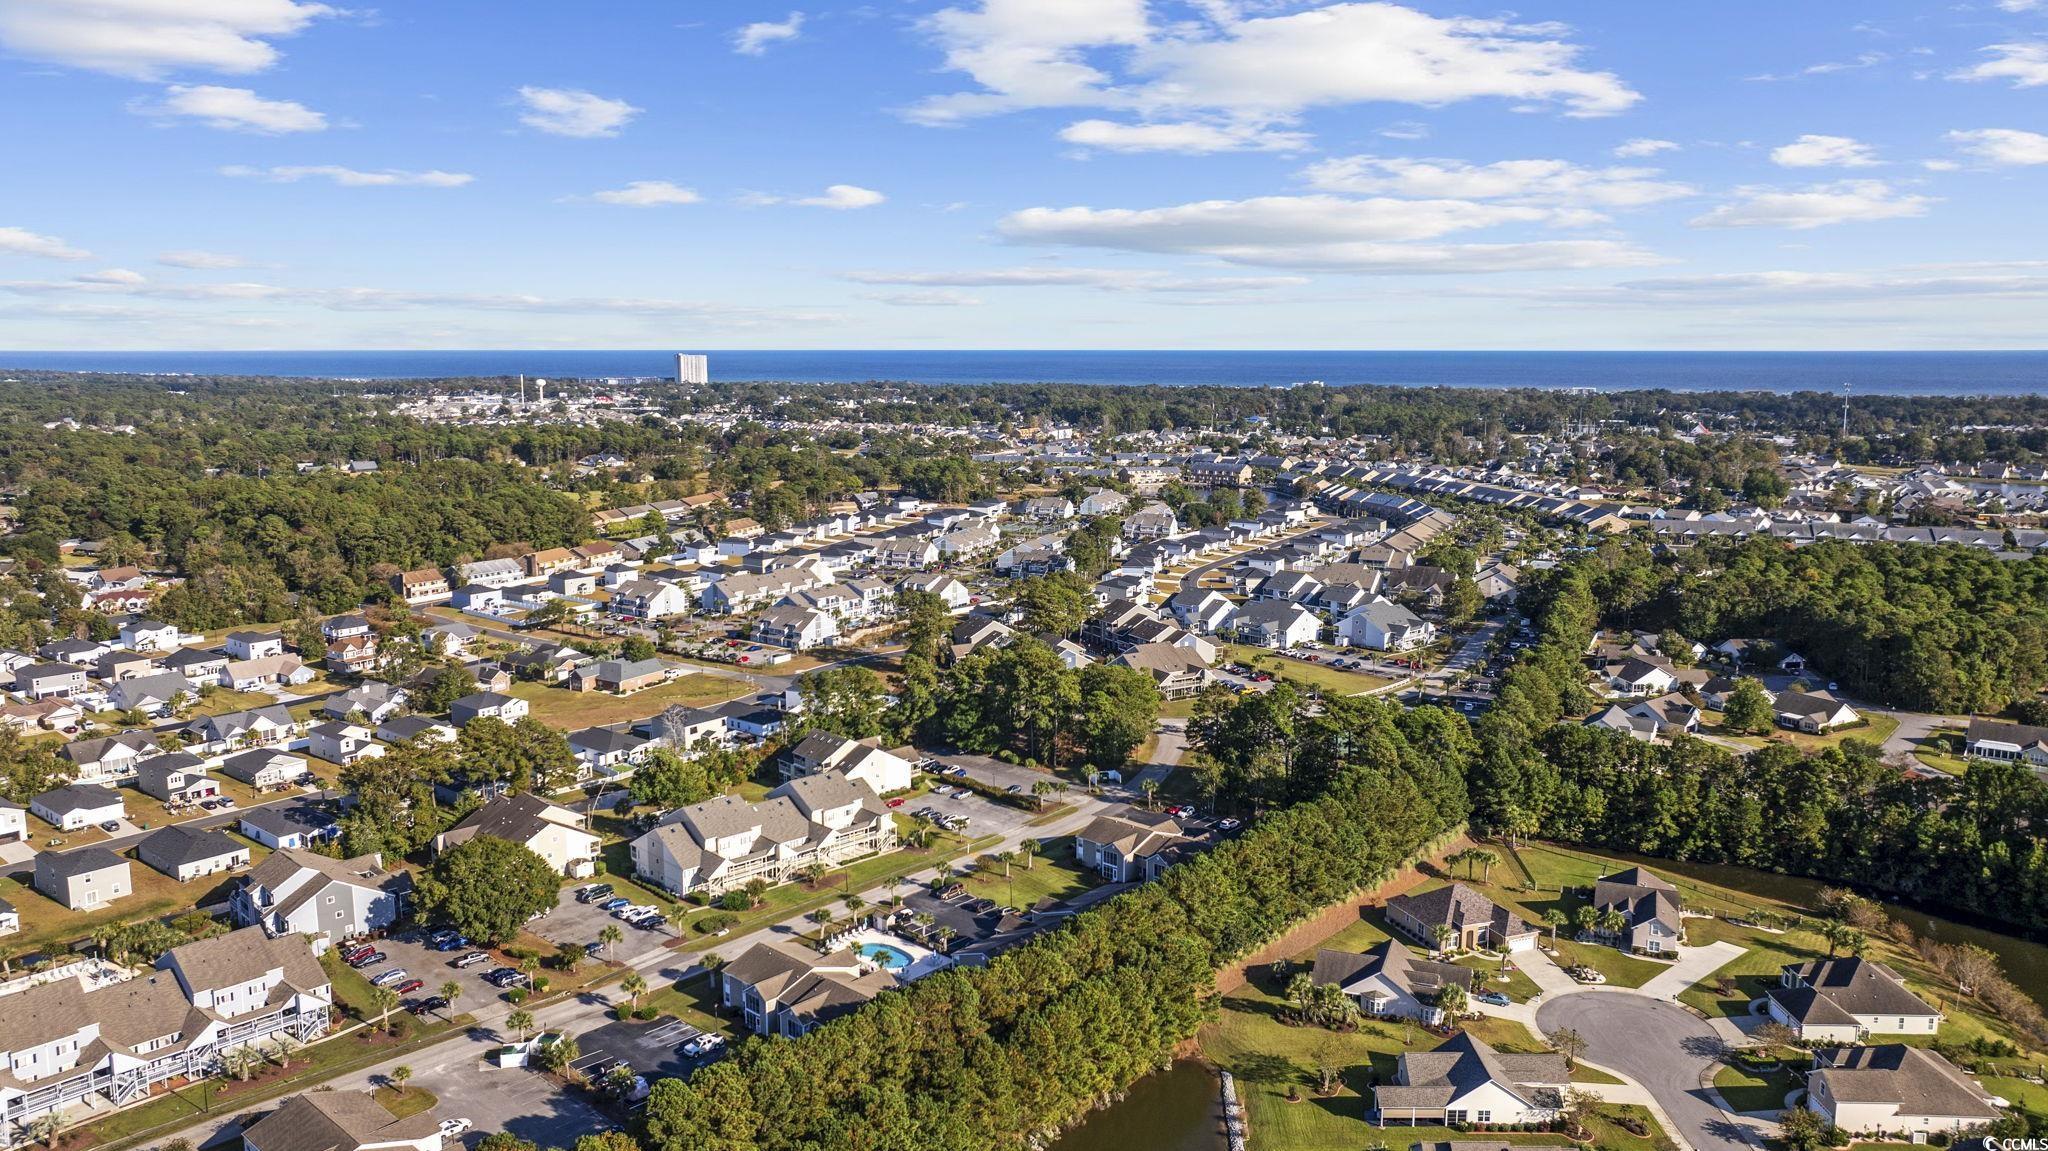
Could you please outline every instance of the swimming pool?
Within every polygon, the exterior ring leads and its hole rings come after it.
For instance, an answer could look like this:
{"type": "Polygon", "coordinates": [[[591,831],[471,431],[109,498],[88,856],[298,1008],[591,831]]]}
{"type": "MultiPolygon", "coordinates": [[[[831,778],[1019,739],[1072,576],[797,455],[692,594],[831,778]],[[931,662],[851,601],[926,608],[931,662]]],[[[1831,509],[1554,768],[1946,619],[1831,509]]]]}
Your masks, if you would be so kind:
{"type": "Polygon", "coordinates": [[[858,951],[860,955],[876,962],[887,971],[899,972],[911,965],[911,957],[904,951],[888,944],[873,942],[866,942],[859,945],[858,951]]]}

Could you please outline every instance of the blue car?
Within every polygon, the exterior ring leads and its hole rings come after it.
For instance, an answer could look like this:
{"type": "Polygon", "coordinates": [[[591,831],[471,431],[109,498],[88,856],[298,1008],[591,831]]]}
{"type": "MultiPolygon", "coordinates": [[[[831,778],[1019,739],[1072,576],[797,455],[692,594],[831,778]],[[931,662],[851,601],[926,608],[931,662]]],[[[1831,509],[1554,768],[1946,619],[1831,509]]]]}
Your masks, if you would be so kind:
{"type": "Polygon", "coordinates": [[[1496,1006],[1508,1006],[1512,1002],[1507,995],[1497,991],[1485,990],[1474,993],[1473,997],[1480,1002],[1496,1006]]]}
{"type": "Polygon", "coordinates": [[[622,897],[618,897],[607,901],[601,905],[601,909],[608,912],[631,905],[632,901],[630,898],[622,897]]]}

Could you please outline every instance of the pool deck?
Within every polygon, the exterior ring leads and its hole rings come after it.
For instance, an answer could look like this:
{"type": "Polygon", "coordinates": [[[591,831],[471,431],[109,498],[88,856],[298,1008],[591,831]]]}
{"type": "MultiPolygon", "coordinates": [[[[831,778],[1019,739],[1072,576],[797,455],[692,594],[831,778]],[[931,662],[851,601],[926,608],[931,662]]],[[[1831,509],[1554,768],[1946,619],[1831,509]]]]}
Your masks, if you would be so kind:
{"type": "Polygon", "coordinates": [[[909,983],[952,965],[952,960],[931,950],[884,932],[863,928],[845,934],[843,945],[858,950],[871,945],[887,948],[908,957],[907,965],[892,971],[902,983],[909,983]]]}

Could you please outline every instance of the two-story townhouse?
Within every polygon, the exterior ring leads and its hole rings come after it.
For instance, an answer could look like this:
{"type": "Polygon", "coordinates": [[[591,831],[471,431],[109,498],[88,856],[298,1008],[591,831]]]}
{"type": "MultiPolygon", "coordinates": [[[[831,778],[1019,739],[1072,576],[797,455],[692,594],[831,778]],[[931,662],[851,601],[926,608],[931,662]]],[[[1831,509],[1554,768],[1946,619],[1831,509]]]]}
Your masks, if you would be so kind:
{"type": "Polygon", "coordinates": [[[678,895],[701,891],[716,895],[758,878],[777,885],[812,863],[833,867],[856,858],[892,849],[897,844],[894,822],[874,792],[865,785],[828,774],[799,777],[782,784],[757,804],[729,794],[677,810],[657,827],[633,841],[631,849],[637,876],[678,895]]]}
{"type": "Polygon", "coordinates": [[[376,742],[372,731],[358,724],[341,721],[331,721],[314,726],[308,733],[308,749],[313,756],[334,763],[345,765],[385,754],[385,748],[376,742]]]}
{"type": "Polygon", "coordinates": [[[523,845],[547,862],[557,873],[576,878],[590,874],[600,853],[601,839],[586,828],[582,818],[573,812],[527,793],[494,798],[450,829],[437,835],[432,844],[437,855],[481,835],[523,845]]]}
{"type": "Polygon", "coordinates": [[[261,927],[268,936],[324,935],[330,943],[385,928],[397,920],[413,887],[406,873],[387,870],[377,852],[344,861],[298,849],[278,849],[251,870],[230,897],[230,911],[238,924],[261,927]]]}

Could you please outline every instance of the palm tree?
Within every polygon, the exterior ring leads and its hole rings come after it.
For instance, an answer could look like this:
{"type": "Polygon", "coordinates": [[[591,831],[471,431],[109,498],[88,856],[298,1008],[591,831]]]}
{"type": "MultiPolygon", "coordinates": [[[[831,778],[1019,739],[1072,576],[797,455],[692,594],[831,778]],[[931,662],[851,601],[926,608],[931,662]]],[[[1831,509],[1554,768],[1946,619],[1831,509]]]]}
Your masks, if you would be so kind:
{"type": "Polygon", "coordinates": [[[506,1018],[505,1023],[506,1027],[518,1033],[522,1043],[528,1039],[534,1028],[536,1023],[534,1016],[528,1011],[521,1009],[511,1012],[506,1018]]]}
{"type": "Polygon", "coordinates": [[[1473,854],[1481,872],[1481,883],[1490,881],[1491,868],[1499,863],[1499,856],[1491,851],[1480,849],[1474,849],[1473,854]]]}
{"type": "Polygon", "coordinates": [[[1141,782],[1140,787],[1145,799],[1146,806],[1149,811],[1153,808],[1156,794],[1159,788],[1159,781],[1152,779],[1147,779],[1141,782]]]}
{"type": "Polygon", "coordinates": [[[378,1011],[377,1026],[381,1029],[389,1031],[388,1022],[391,1010],[397,1006],[399,1001],[398,995],[390,988],[372,988],[371,1003],[378,1011]]]}
{"type": "Polygon", "coordinates": [[[572,943],[563,943],[558,946],[556,957],[556,966],[566,973],[573,974],[586,956],[583,948],[572,943]]]}
{"type": "Polygon", "coordinates": [[[1030,872],[1036,858],[1044,853],[1044,844],[1036,838],[1026,838],[1019,846],[1019,852],[1021,856],[1026,870],[1030,872]]]}
{"type": "Polygon", "coordinates": [[[247,1082],[254,1069],[256,1057],[246,1046],[239,1046],[226,1051],[222,1056],[223,1068],[240,1081],[247,1082]]]}
{"type": "Polygon", "coordinates": [[[1439,923],[1430,928],[1437,949],[1440,953],[1449,951],[1451,941],[1456,933],[1449,924],[1439,923]]]}
{"type": "Polygon", "coordinates": [[[540,961],[537,956],[529,955],[518,960],[517,970],[527,977],[529,986],[533,981],[533,976],[539,971],[540,961]]]}
{"type": "Polygon", "coordinates": [[[1554,1049],[1566,1059],[1568,1068],[1576,1067],[1576,1059],[1586,1046],[1586,1040],[1575,1030],[1564,1028],[1550,1035],[1550,1041],[1554,1049]]]}
{"type": "Polygon", "coordinates": [[[616,945],[624,938],[622,930],[615,924],[606,924],[598,934],[599,941],[605,946],[607,962],[615,962],[614,950],[616,945]]]}
{"type": "Polygon", "coordinates": [[[1560,908],[1552,907],[1545,910],[1543,917],[1545,923],[1550,929],[1552,946],[1556,943],[1558,929],[1569,922],[1569,918],[1560,908]]]}
{"type": "Polygon", "coordinates": [[[638,997],[648,989],[648,985],[644,977],[637,972],[628,972],[621,982],[621,989],[628,994],[633,1010],[637,1012],[637,1005],[638,997]]]}
{"type": "Polygon", "coordinates": [[[414,1072],[408,1065],[398,1065],[389,1072],[389,1078],[399,1095],[404,1096],[406,1085],[413,1076],[414,1072]]]}
{"type": "Polygon", "coordinates": [[[53,1146],[55,1137],[63,1125],[62,1119],[53,1111],[40,1116],[28,1124],[28,1137],[30,1141],[41,1143],[47,1147],[53,1146]]]}
{"type": "Polygon", "coordinates": [[[273,1037],[277,1060],[281,1071],[289,1071],[292,1057],[301,1045],[299,1041],[288,1032],[279,1032],[273,1037]]]}
{"type": "Polygon", "coordinates": [[[692,910],[682,903],[672,903],[665,910],[663,914],[665,924],[676,934],[680,935],[684,924],[692,910]]]}
{"type": "Polygon", "coordinates": [[[452,1009],[453,1003],[461,996],[463,989],[459,982],[451,980],[442,984],[438,990],[439,995],[448,1001],[452,1009]]]}
{"type": "Polygon", "coordinates": [[[541,1051],[541,1062],[545,1068],[558,1074],[563,1073],[580,1057],[580,1048],[574,1036],[564,1034],[558,1041],[541,1051]]]}
{"type": "Polygon", "coordinates": [[[1838,950],[1846,950],[1853,930],[1844,922],[1837,920],[1830,920],[1821,925],[1820,933],[1828,945],[1828,956],[1833,957],[1838,950]]]}
{"type": "Polygon", "coordinates": [[[1609,907],[1601,913],[1599,920],[1600,928],[1604,933],[1612,937],[1620,937],[1628,928],[1628,917],[1616,907],[1609,907]]]}
{"type": "Polygon", "coordinates": [[[1014,852],[1006,851],[996,854],[997,861],[1001,863],[1003,868],[1003,875],[1007,880],[1010,876],[1010,867],[1016,857],[1014,852]]]}

